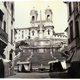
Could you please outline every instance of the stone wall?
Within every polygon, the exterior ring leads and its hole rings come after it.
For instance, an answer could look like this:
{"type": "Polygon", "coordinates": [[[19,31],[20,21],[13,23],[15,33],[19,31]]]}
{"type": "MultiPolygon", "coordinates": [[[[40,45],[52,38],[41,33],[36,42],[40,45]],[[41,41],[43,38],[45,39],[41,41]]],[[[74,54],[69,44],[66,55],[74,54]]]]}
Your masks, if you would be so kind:
{"type": "Polygon", "coordinates": [[[3,60],[4,68],[4,78],[8,77],[14,74],[14,65],[13,67],[11,61],[5,62],[3,60]]]}

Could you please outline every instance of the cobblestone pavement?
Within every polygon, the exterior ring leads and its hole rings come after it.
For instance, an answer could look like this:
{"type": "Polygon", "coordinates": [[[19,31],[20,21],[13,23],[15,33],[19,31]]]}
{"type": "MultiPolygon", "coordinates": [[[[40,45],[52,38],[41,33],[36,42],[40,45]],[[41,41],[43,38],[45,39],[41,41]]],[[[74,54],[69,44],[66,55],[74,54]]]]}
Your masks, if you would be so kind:
{"type": "Polygon", "coordinates": [[[11,78],[50,78],[49,73],[16,73],[15,75],[8,77],[11,78]]]}
{"type": "Polygon", "coordinates": [[[61,74],[61,72],[57,72],[45,73],[37,73],[34,72],[30,73],[17,73],[14,75],[7,78],[34,78],[32,79],[37,78],[39,79],[40,78],[67,78],[67,73],[62,72],[61,74]]]}

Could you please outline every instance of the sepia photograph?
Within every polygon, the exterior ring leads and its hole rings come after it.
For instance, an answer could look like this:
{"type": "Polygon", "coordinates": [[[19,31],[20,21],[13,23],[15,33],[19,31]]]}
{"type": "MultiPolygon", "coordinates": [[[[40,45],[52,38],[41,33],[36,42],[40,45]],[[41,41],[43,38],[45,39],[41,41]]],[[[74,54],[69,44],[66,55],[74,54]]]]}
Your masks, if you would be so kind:
{"type": "Polygon", "coordinates": [[[0,1],[0,53],[0,78],[13,79],[15,78],[20,79],[69,79],[80,78],[80,52],[80,27],[80,1],[75,1],[55,0],[20,0],[10,1],[6,0],[4,1],[0,1]]]}

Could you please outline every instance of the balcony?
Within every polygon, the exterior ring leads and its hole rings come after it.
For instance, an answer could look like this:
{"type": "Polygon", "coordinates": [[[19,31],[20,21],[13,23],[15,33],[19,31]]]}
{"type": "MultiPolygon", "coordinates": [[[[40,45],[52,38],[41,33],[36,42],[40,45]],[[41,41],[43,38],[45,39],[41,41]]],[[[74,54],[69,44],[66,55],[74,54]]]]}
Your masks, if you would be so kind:
{"type": "Polygon", "coordinates": [[[5,30],[1,29],[1,26],[0,28],[0,40],[1,40],[6,43],[8,43],[8,34],[3,31],[5,30]]]}

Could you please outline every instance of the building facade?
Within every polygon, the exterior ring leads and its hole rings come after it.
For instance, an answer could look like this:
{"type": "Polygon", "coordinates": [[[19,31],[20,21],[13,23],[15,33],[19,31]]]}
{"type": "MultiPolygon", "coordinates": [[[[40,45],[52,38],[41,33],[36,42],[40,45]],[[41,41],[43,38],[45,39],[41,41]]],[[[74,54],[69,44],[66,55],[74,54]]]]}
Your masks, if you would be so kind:
{"type": "MultiPolygon", "coordinates": [[[[52,22],[52,17],[53,13],[51,9],[48,7],[45,11],[44,15],[45,13],[45,20],[42,20],[42,15],[40,10],[40,16],[39,20],[37,20],[38,16],[38,13],[36,9],[35,11],[34,7],[30,12],[31,19],[30,24],[31,22],[31,27],[27,28],[17,28],[16,31],[17,29],[17,34],[15,38],[16,38],[16,41],[20,41],[23,40],[31,46],[32,49],[33,47],[35,53],[35,50],[37,50],[37,52],[41,52],[42,53],[46,52],[50,52],[50,49],[54,50],[52,51],[58,50],[60,46],[59,47],[59,43],[64,42],[62,43],[66,42],[67,38],[68,37],[63,34],[65,33],[55,33],[54,29],[53,20],[52,22]],[[54,47],[55,47],[55,49],[51,48],[54,47]],[[47,50],[49,51],[46,51],[47,50]]],[[[29,51],[29,48],[28,49],[29,51]]]]}
{"type": "Polygon", "coordinates": [[[80,61],[79,59],[80,45],[80,41],[79,36],[80,38],[80,2],[67,2],[68,14],[68,25],[70,25],[66,28],[65,32],[66,30],[68,37],[68,44],[69,48],[68,46],[69,50],[69,54],[71,56],[67,59],[71,62],[78,61],[80,61]]]}
{"type": "Polygon", "coordinates": [[[14,53],[15,50],[14,37],[15,30],[14,29],[15,16],[14,18],[14,2],[10,2],[6,1],[8,2],[4,1],[1,1],[0,4],[0,57],[3,61],[4,65],[4,77],[8,77],[9,75],[13,74],[14,60],[15,51],[14,53]],[[7,63],[10,62],[11,64],[11,66],[7,63]]]}

